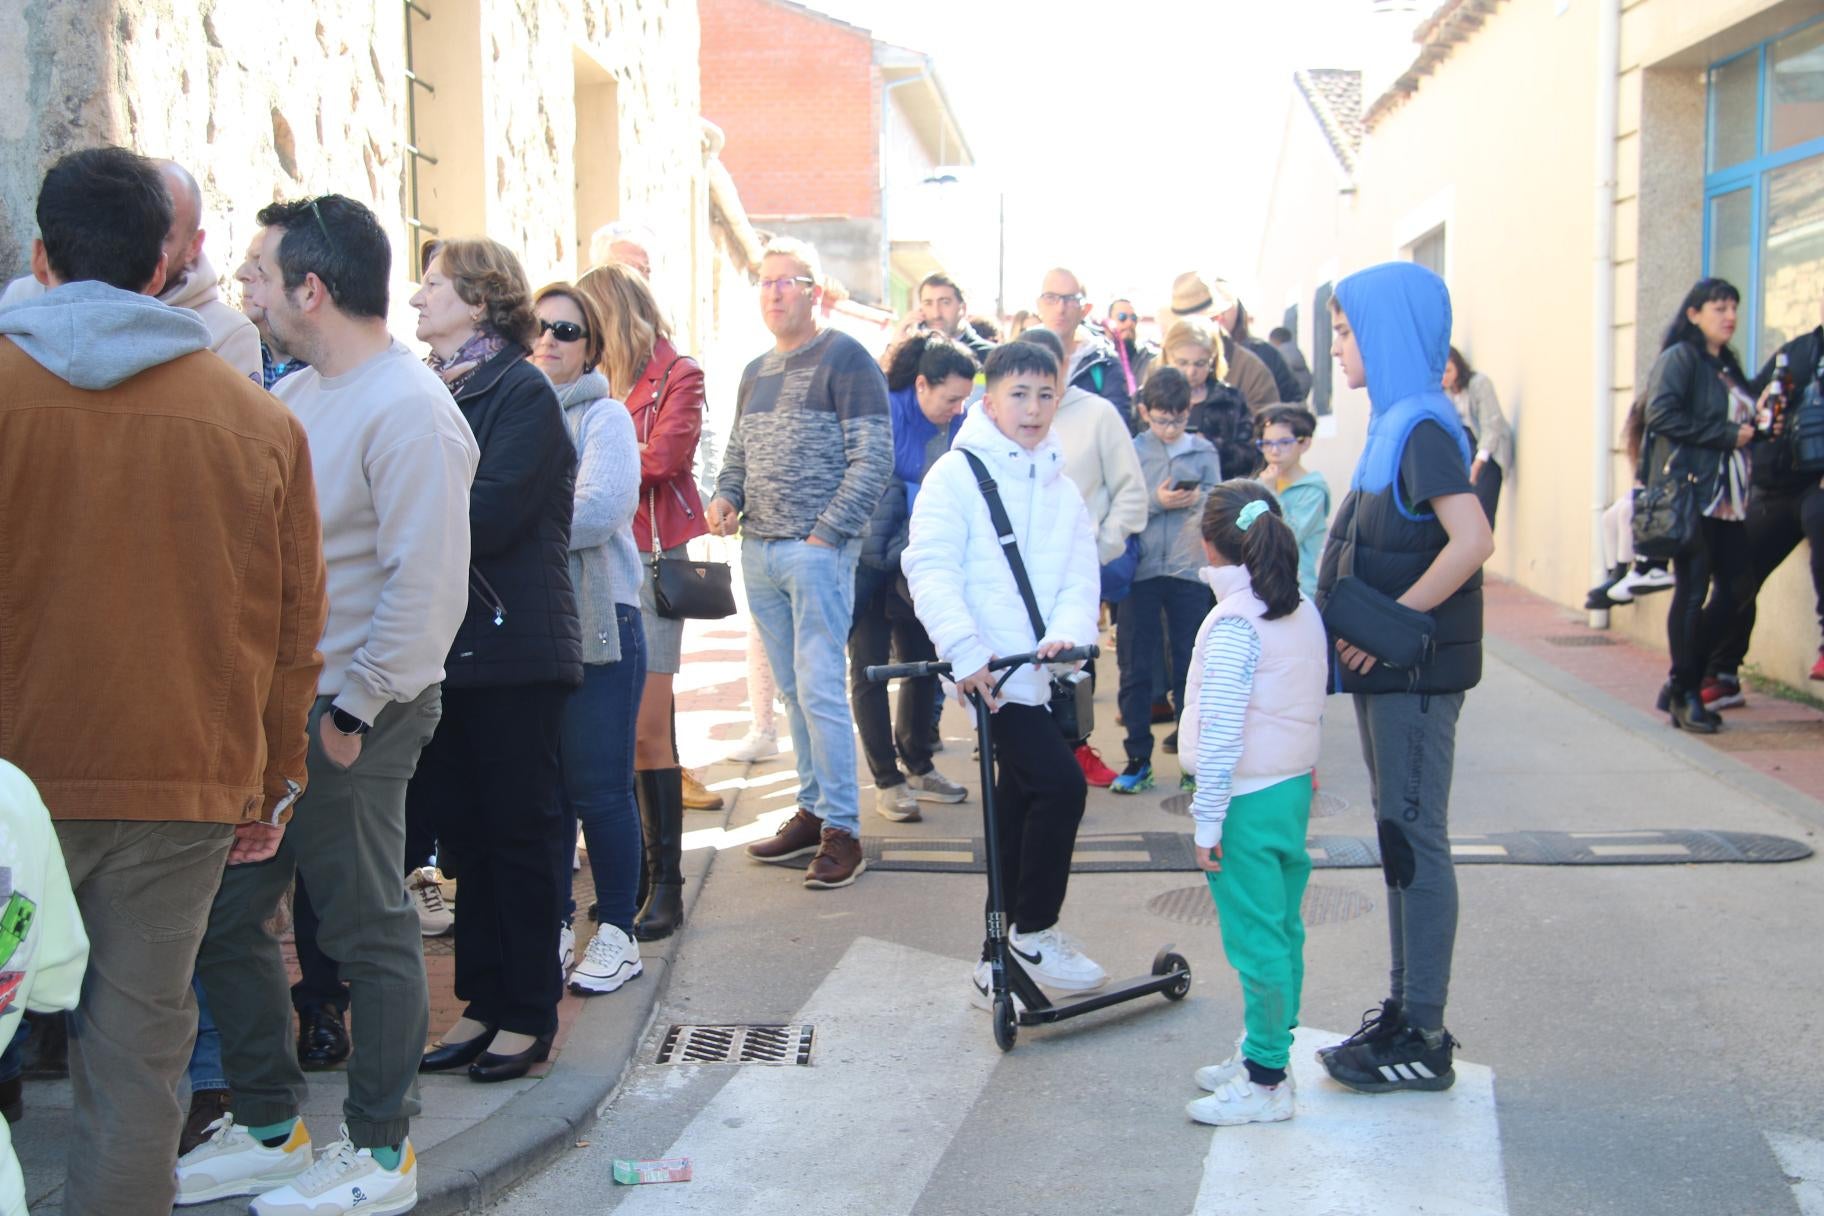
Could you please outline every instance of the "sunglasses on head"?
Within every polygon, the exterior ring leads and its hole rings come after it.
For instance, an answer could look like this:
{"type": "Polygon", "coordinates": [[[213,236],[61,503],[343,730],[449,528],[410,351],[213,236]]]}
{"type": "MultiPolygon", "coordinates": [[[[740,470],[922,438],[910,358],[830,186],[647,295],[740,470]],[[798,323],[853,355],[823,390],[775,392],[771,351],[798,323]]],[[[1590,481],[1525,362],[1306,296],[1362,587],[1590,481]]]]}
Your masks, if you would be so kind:
{"type": "Polygon", "coordinates": [[[539,323],[541,333],[550,333],[558,342],[573,343],[584,339],[587,335],[583,327],[575,323],[566,321],[553,321],[541,319],[539,323]]]}

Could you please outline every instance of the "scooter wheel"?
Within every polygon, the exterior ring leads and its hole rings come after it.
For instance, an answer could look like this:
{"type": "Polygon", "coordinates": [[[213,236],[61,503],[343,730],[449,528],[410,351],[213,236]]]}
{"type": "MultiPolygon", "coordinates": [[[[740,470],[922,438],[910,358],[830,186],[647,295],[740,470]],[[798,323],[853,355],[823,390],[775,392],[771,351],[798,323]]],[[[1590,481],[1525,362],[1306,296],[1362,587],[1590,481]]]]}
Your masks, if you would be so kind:
{"type": "Polygon", "coordinates": [[[1017,1033],[1017,1025],[1013,999],[1010,994],[1003,994],[995,999],[993,1011],[993,1024],[995,1043],[1004,1052],[1011,1050],[1015,1044],[1017,1033]]]}
{"type": "Polygon", "coordinates": [[[1190,991],[1192,980],[1191,971],[1187,960],[1167,947],[1159,952],[1153,963],[1152,974],[1156,976],[1165,976],[1175,971],[1179,973],[1176,982],[1161,991],[1168,1000],[1177,1001],[1183,999],[1190,991]]]}

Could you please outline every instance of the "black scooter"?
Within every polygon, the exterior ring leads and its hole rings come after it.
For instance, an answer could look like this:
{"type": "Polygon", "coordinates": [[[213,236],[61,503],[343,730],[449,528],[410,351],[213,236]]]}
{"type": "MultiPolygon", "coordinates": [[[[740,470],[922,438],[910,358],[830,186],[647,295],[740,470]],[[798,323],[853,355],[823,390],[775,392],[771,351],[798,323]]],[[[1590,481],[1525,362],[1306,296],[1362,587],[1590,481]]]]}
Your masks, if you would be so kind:
{"type": "MultiPolygon", "coordinates": [[[[998,1047],[1005,1052],[1016,1044],[1017,1027],[1050,1024],[1157,993],[1174,1002],[1189,994],[1192,978],[1189,963],[1168,944],[1155,955],[1149,975],[1129,979],[1081,997],[1054,1003],[1022,967],[1015,952],[1009,949],[1004,893],[1001,887],[998,832],[994,810],[993,715],[984,697],[972,691],[968,696],[975,712],[980,758],[984,836],[990,907],[987,920],[993,999],[993,1034],[998,1047]]],[[[993,687],[996,694],[1020,667],[1030,664],[1076,662],[1097,657],[1100,648],[1092,644],[1065,650],[1047,660],[1030,653],[995,659],[988,666],[989,672],[1004,672],[993,687]]],[[[932,676],[953,677],[951,665],[942,661],[866,667],[864,675],[871,682],[932,676]]]]}

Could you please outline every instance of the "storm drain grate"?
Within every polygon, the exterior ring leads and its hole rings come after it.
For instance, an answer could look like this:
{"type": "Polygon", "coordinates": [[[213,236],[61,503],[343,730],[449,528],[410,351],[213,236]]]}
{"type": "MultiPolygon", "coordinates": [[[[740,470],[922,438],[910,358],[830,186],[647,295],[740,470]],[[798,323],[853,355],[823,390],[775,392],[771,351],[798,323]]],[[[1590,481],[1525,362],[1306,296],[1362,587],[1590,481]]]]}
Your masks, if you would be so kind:
{"type": "MultiPolygon", "coordinates": [[[[1327,817],[1341,814],[1349,808],[1350,803],[1339,795],[1320,790],[1314,795],[1310,811],[1311,818],[1327,817]]],[[[1189,816],[1192,795],[1188,793],[1176,793],[1161,800],[1161,809],[1169,815],[1189,816]]]]}
{"type": "Polygon", "coordinates": [[[1619,644],[1615,639],[1601,634],[1593,633],[1547,636],[1543,640],[1550,645],[1569,648],[1598,647],[1611,647],[1619,644]]]}
{"type": "Polygon", "coordinates": [[[668,1030],[654,1062],[659,1065],[708,1064],[809,1065],[815,1028],[810,1024],[690,1025],[673,1024],[668,1030]]]}
{"type": "MultiPolygon", "coordinates": [[[[1308,883],[1301,904],[1301,920],[1308,926],[1343,922],[1361,917],[1373,909],[1373,900],[1347,888],[1308,883]]],[[[1183,924],[1208,925],[1217,923],[1218,917],[1208,884],[1169,890],[1147,901],[1147,910],[1165,919],[1183,924]]]]}

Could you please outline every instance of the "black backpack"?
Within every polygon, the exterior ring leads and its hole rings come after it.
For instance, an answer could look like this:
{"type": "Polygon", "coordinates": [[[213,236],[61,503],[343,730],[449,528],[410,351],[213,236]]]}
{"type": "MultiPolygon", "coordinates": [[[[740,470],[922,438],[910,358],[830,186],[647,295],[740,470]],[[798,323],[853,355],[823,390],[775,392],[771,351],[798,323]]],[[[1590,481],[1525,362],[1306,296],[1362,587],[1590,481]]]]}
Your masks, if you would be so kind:
{"type": "Polygon", "coordinates": [[[1809,474],[1824,473],[1824,379],[1815,379],[1804,392],[1790,422],[1790,448],[1792,455],[1792,466],[1795,472],[1809,474]]]}

